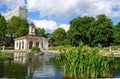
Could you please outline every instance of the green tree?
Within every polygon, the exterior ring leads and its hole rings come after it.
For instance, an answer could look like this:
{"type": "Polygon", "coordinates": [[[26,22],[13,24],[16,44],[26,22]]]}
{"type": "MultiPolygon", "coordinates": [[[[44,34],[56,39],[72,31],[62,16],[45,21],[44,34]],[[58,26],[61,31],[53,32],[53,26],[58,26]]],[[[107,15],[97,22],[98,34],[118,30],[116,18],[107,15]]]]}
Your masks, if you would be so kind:
{"type": "Polygon", "coordinates": [[[10,36],[11,40],[10,42],[13,43],[13,41],[14,43],[13,38],[23,36],[28,34],[28,24],[26,19],[19,18],[19,17],[14,16],[8,21],[7,30],[7,34],[10,36]]]}
{"type": "Polygon", "coordinates": [[[93,26],[94,29],[95,27],[94,32],[94,38],[92,39],[93,41],[92,40],[93,45],[96,45],[100,43],[101,44],[104,46],[109,46],[112,42],[113,44],[113,25],[112,20],[105,15],[103,14],[104,15],[99,15],[98,14],[97,19],[94,25],[93,26]]]}
{"type": "Polygon", "coordinates": [[[75,18],[72,20],[70,22],[71,25],[70,28],[67,33],[67,38],[68,38],[71,45],[74,46],[78,46],[80,41],[81,41],[85,44],[92,46],[97,46],[99,43],[103,45],[104,46],[109,46],[112,42],[113,44],[113,25],[111,19],[107,17],[107,16],[103,14],[104,15],[98,15],[96,19],[95,18],[86,16],[82,17],[75,18]]]}
{"type": "Polygon", "coordinates": [[[119,45],[120,43],[120,23],[119,21],[117,25],[113,27],[113,36],[114,40],[113,43],[117,45],[119,45]]]}
{"type": "Polygon", "coordinates": [[[7,26],[5,18],[0,14],[0,46],[5,44],[5,40],[6,30],[6,24],[7,26]]]}
{"type": "Polygon", "coordinates": [[[52,33],[46,33],[46,37],[49,38],[50,38],[51,34],[52,33]]]}
{"type": "Polygon", "coordinates": [[[65,45],[66,41],[66,33],[64,29],[62,28],[57,28],[57,29],[53,31],[51,36],[50,40],[52,40],[53,44],[57,46],[58,45],[65,45]]]}
{"type": "Polygon", "coordinates": [[[46,37],[45,31],[44,28],[36,28],[35,31],[36,29],[36,34],[37,36],[46,37]]]}
{"type": "Polygon", "coordinates": [[[80,41],[82,41],[86,44],[89,44],[90,40],[88,39],[90,39],[90,35],[89,30],[92,24],[95,20],[93,17],[89,17],[86,16],[82,17],[75,18],[72,20],[70,22],[71,25],[70,28],[67,33],[67,38],[68,38],[71,45],[74,46],[78,46],[80,41]]]}

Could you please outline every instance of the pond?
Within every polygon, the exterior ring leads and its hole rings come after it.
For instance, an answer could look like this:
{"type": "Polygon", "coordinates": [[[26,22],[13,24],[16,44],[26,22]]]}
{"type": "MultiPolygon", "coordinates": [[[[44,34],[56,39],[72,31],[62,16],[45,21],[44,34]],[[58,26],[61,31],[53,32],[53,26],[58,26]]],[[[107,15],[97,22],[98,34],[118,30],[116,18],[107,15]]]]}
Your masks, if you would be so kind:
{"type": "Polygon", "coordinates": [[[62,79],[62,75],[59,69],[58,69],[52,65],[51,60],[50,62],[51,57],[55,56],[55,54],[51,54],[39,55],[32,55],[28,56],[27,54],[21,54],[21,55],[18,53],[14,53],[14,58],[12,59],[8,59],[4,61],[1,61],[0,64],[0,79],[3,78],[7,78],[7,79],[11,78],[18,79],[62,79]]]}
{"type": "MultiPolygon", "coordinates": [[[[37,55],[30,55],[23,53],[25,54],[15,53],[14,52],[14,56],[13,59],[0,60],[0,79],[3,79],[1,78],[6,79],[7,77],[7,79],[11,78],[10,79],[12,78],[17,79],[63,79],[62,76],[62,74],[59,68],[59,67],[54,66],[51,61],[51,58],[57,54],[53,54],[37,55]]],[[[119,71],[120,67],[119,69],[116,69],[116,71],[114,71],[115,78],[120,78],[120,69],[119,71]]]]}

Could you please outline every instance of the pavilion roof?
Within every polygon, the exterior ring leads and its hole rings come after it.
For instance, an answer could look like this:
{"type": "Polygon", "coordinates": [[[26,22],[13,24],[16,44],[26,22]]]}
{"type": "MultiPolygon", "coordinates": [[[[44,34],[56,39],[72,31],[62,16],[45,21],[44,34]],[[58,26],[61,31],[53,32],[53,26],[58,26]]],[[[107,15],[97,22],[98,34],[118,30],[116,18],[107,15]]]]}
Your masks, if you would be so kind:
{"type": "Polygon", "coordinates": [[[14,40],[18,40],[27,39],[38,39],[42,40],[43,39],[48,40],[48,38],[41,37],[32,35],[27,35],[25,36],[19,37],[14,39],[14,40]]]}

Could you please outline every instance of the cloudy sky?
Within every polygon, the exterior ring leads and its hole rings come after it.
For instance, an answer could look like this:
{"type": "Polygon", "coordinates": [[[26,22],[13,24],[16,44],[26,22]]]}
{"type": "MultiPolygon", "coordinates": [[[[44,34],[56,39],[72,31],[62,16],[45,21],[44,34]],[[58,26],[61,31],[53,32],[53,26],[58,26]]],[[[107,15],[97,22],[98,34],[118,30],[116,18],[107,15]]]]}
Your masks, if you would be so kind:
{"type": "Polygon", "coordinates": [[[101,14],[105,14],[109,17],[112,18],[113,23],[115,24],[120,21],[120,0],[0,0],[0,14],[1,12],[3,16],[4,15],[9,11],[13,9],[18,6],[23,6],[27,8],[29,12],[28,15],[28,20],[29,22],[33,22],[36,26],[36,27],[40,27],[45,29],[47,32],[51,32],[55,29],[59,27],[63,27],[66,31],[68,30],[70,25],[69,26],[69,21],[76,17],[81,16],[81,17],[87,15],[87,16],[91,16],[95,17],[97,15],[101,14]]]}

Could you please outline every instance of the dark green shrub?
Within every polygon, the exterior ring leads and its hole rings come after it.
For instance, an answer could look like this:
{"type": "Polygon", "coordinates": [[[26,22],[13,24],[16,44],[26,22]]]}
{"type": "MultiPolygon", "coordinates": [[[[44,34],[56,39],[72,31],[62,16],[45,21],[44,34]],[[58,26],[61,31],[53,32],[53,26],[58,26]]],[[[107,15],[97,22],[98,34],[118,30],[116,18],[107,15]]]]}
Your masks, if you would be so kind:
{"type": "Polygon", "coordinates": [[[33,48],[32,46],[31,52],[34,53],[39,53],[40,52],[40,48],[38,46],[34,46],[33,48]]]}

